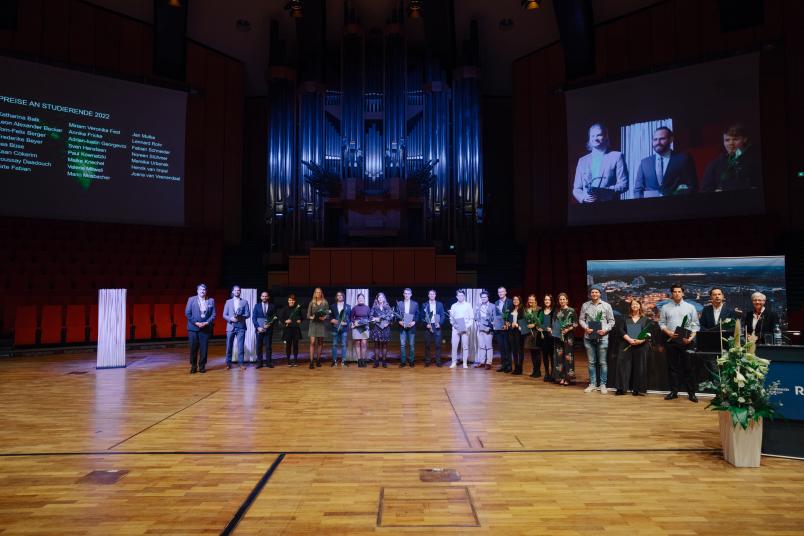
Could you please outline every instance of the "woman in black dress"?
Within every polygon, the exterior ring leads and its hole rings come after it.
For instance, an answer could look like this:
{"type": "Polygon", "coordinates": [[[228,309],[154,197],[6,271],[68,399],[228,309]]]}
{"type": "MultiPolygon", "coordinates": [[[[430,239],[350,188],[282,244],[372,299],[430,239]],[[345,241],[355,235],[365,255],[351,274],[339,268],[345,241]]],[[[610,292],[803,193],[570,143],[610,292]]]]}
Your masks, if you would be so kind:
{"type": "Polygon", "coordinates": [[[555,369],[555,346],[554,339],[551,332],[554,318],[555,310],[553,303],[553,298],[551,294],[546,294],[543,299],[543,304],[540,317],[544,319],[542,324],[544,328],[540,330],[542,336],[540,340],[542,359],[545,371],[544,382],[553,382],[558,380],[558,375],[555,369]]]}
{"type": "Polygon", "coordinates": [[[387,368],[387,354],[388,344],[390,340],[390,328],[394,315],[393,311],[387,301],[385,294],[381,292],[376,295],[371,312],[371,340],[375,343],[374,352],[374,369],[382,364],[383,368],[387,368]]]}
{"type": "Polygon", "coordinates": [[[299,341],[301,337],[301,326],[303,315],[300,305],[296,301],[295,293],[288,296],[287,306],[283,308],[278,316],[278,320],[283,327],[283,332],[282,336],[285,343],[285,350],[288,363],[288,366],[293,367],[298,366],[298,353],[299,341]],[[291,354],[293,355],[292,361],[291,354]]]}
{"type": "Polygon", "coordinates": [[[650,338],[638,339],[641,332],[648,330],[651,321],[643,314],[641,303],[634,297],[630,303],[629,312],[626,316],[619,333],[622,342],[618,356],[617,363],[616,386],[617,386],[616,395],[624,395],[627,390],[631,389],[634,396],[645,395],[647,388],[646,366],[647,356],[650,346],[650,338]]]}
{"type": "Polygon", "coordinates": [[[524,310],[520,296],[516,295],[512,299],[513,306],[511,312],[511,329],[508,330],[509,341],[514,365],[514,369],[512,375],[522,375],[523,371],[524,352],[523,351],[523,336],[519,327],[519,323],[524,321],[524,310]]]}

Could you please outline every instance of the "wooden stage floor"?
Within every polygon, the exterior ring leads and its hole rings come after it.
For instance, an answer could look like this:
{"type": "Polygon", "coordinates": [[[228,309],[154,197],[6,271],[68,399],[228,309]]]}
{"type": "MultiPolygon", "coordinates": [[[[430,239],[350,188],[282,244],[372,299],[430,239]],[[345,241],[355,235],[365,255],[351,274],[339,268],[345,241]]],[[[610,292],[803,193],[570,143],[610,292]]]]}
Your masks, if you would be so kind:
{"type": "Polygon", "coordinates": [[[735,469],[721,460],[716,414],[684,399],[666,402],[660,396],[634,397],[583,393],[584,384],[569,388],[486,370],[425,367],[376,369],[285,367],[224,371],[220,346],[212,346],[208,373],[189,375],[183,348],[132,351],[127,369],[95,370],[91,354],[17,357],[0,361],[0,535],[33,534],[238,534],[584,534],[673,535],[804,534],[804,462],[764,457],[760,469],[735,469]]]}

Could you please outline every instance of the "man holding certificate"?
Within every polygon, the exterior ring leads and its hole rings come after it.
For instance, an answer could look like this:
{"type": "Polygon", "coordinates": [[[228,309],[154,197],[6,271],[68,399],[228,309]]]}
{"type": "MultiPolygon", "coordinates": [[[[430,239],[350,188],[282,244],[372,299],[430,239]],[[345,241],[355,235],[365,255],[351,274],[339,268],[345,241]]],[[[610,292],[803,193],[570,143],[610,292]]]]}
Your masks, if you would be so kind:
{"type": "Polygon", "coordinates": [[[473,322],[474,314],[472,307],[466,300],[465,290],[459,289],[456,294],[457,302],[451,306],[449,314],[452,327],[451,352],[451,363],[450,368],[456,368],[457,364],[457,355],[458,345],[460,344],[462,353],[463,365],[464,369],[468,368],[467,362],[469,352],[468,331],[473,322]]]}
{"type": "Polygon", "coordinates": [[[436,300],[436,291],[432,289],[428,293],[428,301],[421,305],[421,321],[425,323],[424,340],[425,358],[425,367],[429,367],[432,360],[438,368],[442,366],[441,359],[441,326],[444,320],[445,313],[443,304],[436,300]]]}
{"type": "Polygon", "coordinates": [[[257,354],[257,368],[262,368],[266,366],[273,369],[272,356],[272,345],[274,324],[277,319],[277,312],[274,304],[269,302],[269,292],[263,291],[260,296],[260,302],[255,305],[252,314],[252,322],[256,330],[257,354]]]}
{"type": "Polygon", "coordinates": [[[419,314],[419,304],[411,299],[412,291],[410,288],[405,288],[403,292],[403,300],[397,302],[396,312],[399,318],[400,334],[400,368],[404,368],[407,358],[412,369],[414,366],[414,348],[416,324],[416,320],[419,314]],[[407,353],[407,348],[409,348],[409,359],[407,353]]]}
{"type": "Polygon", "coordinates": [[[597,383],[596,364],[600,364],[600,384],[599,389],[602,394],[607,394],[607,365],[608,333],[616,326],[612,308],[609,304],[601,300],[602,288],[594,284],[590,290],[589,295],[591,299],[583,304],[579,317],[579,323],[584,330],[584,346],[587,352],[590,383],[584,392],[591,392],[598,389],[597,383]]]}
{"type": "Polygon", "coordinates": [[[236,340],[239,366],[240,370],[244,370],[244,346],[246,330],[247,330],[246,321],[250,316],[250,309],[247,300],[241,298],[241,288],[236,284],[232,289],[231,298],[225,302],[223,317],[227,323],[226,332],[226,368],[231,370],[232,352],[236,340]]]}
{"type": "Polygon", "coordinates": [[[676,399],[681,386],[685,387],[690,401],[698,403],[693,383],[691,357],[689,351],[696,334],[700,330],[697,311],[693,305],[683,300],[684,290],[680,284],[674,284],[671,288],[671,296],[672,300],[661,308],[659,325],[662,331],[668,337],[665,347],[668,363],[670,386],[670,391],[664,399],[669,400],[676,399]]]}

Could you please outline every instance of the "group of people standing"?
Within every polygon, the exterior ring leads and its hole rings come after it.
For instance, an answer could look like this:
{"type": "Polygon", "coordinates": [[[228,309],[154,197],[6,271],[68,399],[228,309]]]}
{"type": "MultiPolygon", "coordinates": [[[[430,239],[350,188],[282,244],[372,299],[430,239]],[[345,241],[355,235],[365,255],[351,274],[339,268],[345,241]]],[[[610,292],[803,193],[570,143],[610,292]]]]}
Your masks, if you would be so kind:
{"type": "MultiPolygon", "coordinates": [[[[418,327],[424,329],[424,365],[441,367],[442,328],[449,323],[451,334],[451,368],[469,368],[470,332],[475,331],[474,368],[492,369],[495,348],[501,359],[497,372],[522,375],[526,349],[532,362],[532,377],[541,377],[544,368],[544,380],[567,386],[576,384],[574,347],[576,327],[583,329],[583,343],[588,359],[589,383],[584,392],[608,392],[608,360],[610,337],[614,340],[617,363],[615,382],[617,396],[630,391],[636,397],[647,392],[647,360],[652,341],[662,338],[667,359],[670,391],[666,399],[673,400],[683,388],[691,401],[697,402],[693,377],[692,356],[696,334],[701,330],[723,329],[724,323],[742,317],[748,335],[762,338],[778,326],[778,316],[765,308],[766,297],[758,291],[752,295],[753,311],[730,314],[723,309],[723,290],[716,287],[710,290],[711,303],[704,308],[700,318],[693,304],[685,301],[682,285],[671,286],[671,300],[660,309],[658,325],[644,313],[642,304],[636,297],[627,301],[627,313],[617,322],[611,305],[602,299],[603,289],[593,284],[578,314],[570,305],[567,293],[559,293],[555,303],[551,294],[544,295],[540,306],[532,293],[524,302],[518,294],[509,299],[506,287],[497,288],[497,300],[491,302],[487,291],[482,291],[474,308],[468,301],[465,290],[456,290],[455,301],[447,311],[433,289],[421,305],[412,298],[412,289],[406,288],[393,306],[381,291],[369,307],[364,294],[358,294],[354,306],[345,302],[345,293],[339,290],[330,304],[319,286],[305,308],[293,294],[288,296],[286,305],[277,309],[266,290],[252,309],[242,296],[240,286],[235,286],[222,311],[226,329],[226,368],[231,370],[233,349],[237,349],[239,367],[244,369],[244,342],[248,319],[256,330],[257,368],[273,368],[272,349],[274,330],[281,330],[288,366],[296,368],[303,323],[308,322],[310,370],[322,366],[325,339],[332,341],[331,366],[346,366],[347,339],[350,335],[358,367],[386,368],[393,325],[397,327],[400,343],[399,367],[415,367],[414,346],[418,327]],[[372,355],[368,354],[368,342],[374,343],[372,355]]],[[[205,372],[208,342],[216,316],[214,300],[206,296],[206,285],[197,286],[197,295],[188,299],[185,311],[188,322],[191,373],[205,372]]]]}

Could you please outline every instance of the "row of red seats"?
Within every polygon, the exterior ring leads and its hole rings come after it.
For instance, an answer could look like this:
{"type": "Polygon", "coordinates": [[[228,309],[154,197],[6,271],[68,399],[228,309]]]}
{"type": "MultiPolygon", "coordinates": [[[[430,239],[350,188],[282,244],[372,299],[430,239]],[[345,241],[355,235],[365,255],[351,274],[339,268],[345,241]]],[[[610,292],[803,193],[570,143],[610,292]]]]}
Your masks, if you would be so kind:
{"type": "Polygon", "coordinates": [[[8,293],[25,293],[29,291],[46,292],[52,291],[65,292],[82,292],[104,288],[135,288],[143,290],[161,290],[185,288],[192,289],[199,283],[203,281],[216,281],[220,278],[218,274],[211,274],[206,278],[199,279],[198,275],[190,275],[148,276],[119,274],[95,275],[76,275],[60,274],[54,275],[38,274],[34,275],[19,274],[6,278],[0,277],[0,291],[8,293]]]}
{"type": "MultiPolygon", "coordinates": [[[[98,337],[98,304],[87,305],[83,304],[56,305],[48,304],[40,307],[35,305],[20,305],[16,307],[13,338],[15,347],[22,346],[72,344],[96,342],[98,337]]],[[[187,321],[184,313],[186,302],[182,301],[178,303],[136,303],[128,306],[128,339],[140,340],[182,338],[187,336],[187,321]]],[[[214,336],[225,336],[226,323],[221,321],[214,324],[214,336]]],[[[222,312],[223,300],[216,308],[219,318],[222,312]]]]}

